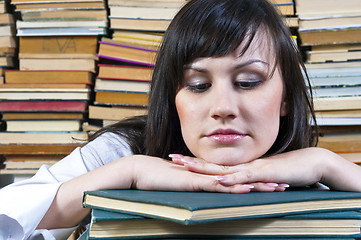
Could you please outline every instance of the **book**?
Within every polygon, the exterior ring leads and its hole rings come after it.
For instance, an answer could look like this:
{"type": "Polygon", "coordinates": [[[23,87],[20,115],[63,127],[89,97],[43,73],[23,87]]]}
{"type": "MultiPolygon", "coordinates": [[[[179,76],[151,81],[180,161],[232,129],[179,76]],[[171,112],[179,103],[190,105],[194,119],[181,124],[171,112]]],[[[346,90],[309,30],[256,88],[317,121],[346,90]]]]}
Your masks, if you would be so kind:
{"type": "Polygon", "coordinates": [[[313,1],[305,0],[299,0],[295,1],[297,13],[301,18],[310,17],[319,17],[333,15],[356,15],[359,13],[359,9],[361,9],[361,5],[360,1],[356,0],[350,0],[344,1],[341,5],[338,0],[317,0],[313,1]]]}
{"type": "Polygon", "coordinates": [[[328,51],[308,51],[307,54],[307,60],[309,63],[322,62],[339,62],[343,61],[360,60],[361,58],[361,48],[358,50],[348,50],[328,51]]]}
{"type": "Polygon", "coordinates": [[[333,87],[352,86],[356,86],[360,84],[360,76],[341,76],[339,77],[314,77],[310,78],[311,87],[324,87],[322,86],[333,87]]]}
{"type": "Polygon", "coordinates": [[[317,117],[317,125],[320,126],[343,126],[354,125],[361,126],[361,117],[346,117],[340,118],[342,117],[334,118],[319,117],[318,119],[317,117]]]}
{"type": "Polygon", "coordinates": [[[158,7],[154,7],[126,6],[111,6],[110,9],[110,16],[112,16],[112,18],[117,18],[138,19],[149,19],[162,20],[160,19],[167,20],[172,20],[180,8],[158,7]]]}
{"type": "Polygon", "coordinates": [[[11,113],[7,112],[3,112],[2,115],[2,119],[5,120],[14,120],[27,119],[31,120],[38,119],[79,119],[79,120],[84,118],[84,114],[83,113],[69,112],[46,112],[48,113],[37,112],[31,113],[33,112],[13,112],[11,113]]]}
{"type": "Polygon", "coordinates": [[[98,74],[98,78],[105,79],[117,79],[132,80],[147,81],[151,81],[153,70],[153,68],[145,67],[135,67],[120,65],[115,65],[99,64],[98,66],[99,70],[98,74]]]}
{"type": "Polygon", "coordinates": [[[357,27],[359,28],[346,28],[334,30],[335,29],[327,30],[304,30],[300,29],[299,31],[299,35],[302,43],[302,45],[316,45],[333,44],[356,43],[360,43],[361,41],[361,27],[357,27]]]}
{"type": "Polygon", "coordinates": [[[266,218],[233,220],[227,221],[204,223],[193,225],[184,225],[172,222],[113,212],[94,209],[92,210],[91,223],[89,229],[89,239],[106,239],[123,238],[128,239],[151,238],[178,238],[182,237],[187,238],[206,238],[208,237],[221,239],[251,237],[296,237],[347,236],[357,236],[360,234],[361,218],[361,213],[356,211],[333,212],[325,213],[296,214],[278,218],[266,218]]]}
{"type": "Polygon", "coordinates": [[[43,165],[50,165],[48,166],[54,165],[57,161],[53,160],[55,161],[48,160],[50,161],[29,161],[25,160],[20,162],[21,161],[9,161],[7,160],[4,162],[5,166],[4,170],[29,170],[34,169],[32,170],[37,170],[43,165]]]}
{"type": "Polygon", "coordinates": [[[96,64],[94,59],[90,59],[83,58],[73,59],[69,58],[61,59],[54,58],[50,59],[36,59],[24,58],[19,60],[19,70],[24,71],[22,70],[28,71],[32,70],[39,71],[46,71],[50,70],[59,71],[63,70],[64,71],[86,71],[96,73],[96,64]]]}
{"type": "Polygon", "coordinates": [[[135,92],[148,93],[150,90],[150,83],[147,81],[141,81],[123,80],[119,80],[103,79],[97,78],[95,82],[95,86],[94,90],[97,91],[116,91],[131,92],[135,92]]]}
{"type": "Polygon", "coordinates": [[[337,153],[351,153],[360,152],[361,146],[361,133],[357,132],[353,132],[351,133],[333,133],[323,134],[323,135],[319,137],[317,146],[328,149],[337,153]]]}
{"type": "Polygon", "coordinates": [[[71,153],[75,148],[83,146],[86,142],[87,141],[82,141],[84,142],[70,143],[56,143],[58,144],[50,143],[51,144],[44,143],[40,144],[36,143],[20,143],[22,142],[17,143],[9,144],[11,143],[5,144],[0,144],[0,152],[3,154],[16,154],[14,155],[23,154],[29,155],[42,154],[54,154],[59,155],[57,154],[67,155],[71,153]]]}
{"type": "Polygon", "coordinates": [[[5,13],[7,14],[0,14],[0,25],[10,25],[15,23],[14,19],[14,15],[9,13],[5,13]]]}
{"type": "Polygon", "coordinates": [[[87,10],[74,9],[72,10],[55,10],[39,11],[35,11],[23,12],[22,15],[22,20],[25,21],[95,21],[106,20],[107,18],[107,14],[105,9],[87,10]]]}
{"type": "Polygon", "coordinates": [[[353,117],[360,118],[361,116],[361,109],[357,110],[340,110],[322,111],[316,111],[315,113],[316,117],[334,118],[340,118],[344,117],[345,118],[349,118],[353,117]]]}
{"type": "Polygon", "coordinates": [[[106,28],[102,27],[60,27],[58,28],[32,28],[18,29],[17,32],[17,36],[65,36],[84,35],[104,35],[107,33],[106,28]]]}
{"type": "Polygon", "coordinates": [[[32,28],[57,28],[62,27],[60,28],[73,27],[103,27],[103,28],[107,26],[107,21],[103,20],[99,21],[22,21],[18,20],[16,24],[17,29],[32,28]]]}
{"type": "Polygon", "coordinates": [[[14,57],[10,56],[0,56],[0,66],[13,67],[15,66],[15,61],[14,57]]]}
{"type": "Polygon", "coordinates": [[[17,47],[16,40],[15,42],[15,37],[13,36],[0,36],[0,46],[3,47],[8,47],[13,48],[17,47]]]}
{"type": "Polygon", "coordinates": [[[97,51],[97,36],[36,36],[32,37],[19,37],[19,54],[80,54],[90,54],[95,55],[97,51]]]}
{"type": "Polygon", "coordinates": [[[119,5],[122,6],[131,6],[136,7],[134,6],[143,7],[162,7],[175,8],[179,8],[186,4],[188,0],[159,0],[155,1],[149,0],[109,0],[108,2],[109,6],[115,6],[119,5]]]}
{"type": "Polygon", "coordinates": [[[87,105],[86,101],[29,101],[23,100],[21,101],[0,101],[0,112],[85,112],[87,105]]]}
{"type": "Polygon", "coordinates": [[[80,143],[86,141],[88,137],[86,132],[79,131],[75,132],[0,132],[0,144],[69,144],[80,143]]]}
{"type": "Polygon", "coordinates": [[[356,76],[360,76],[361,74],[361,61],[351,61],[349,62],[344,62],[322,63],[305,63],[306,68],[308,74],[310,78],[318,78],[339,77],[356,76]]]}
{"type": "Polygon", "coordinates": [[[148,49],[155,50],[157,51],[160,47],[161,43],[161,41],[157,41],[153,40],[143,39],[135,37],[122,35],[114,36],[114,30],[113,32],[113,38],[111,39],[105,39],[107,38],[102,39],[102,41],[110,43],[114,43],[128,46],[132,47],[148,49]]]}
{"type": "Polygon", "coordinates": [[[315,111],[335,110],[350,110],[361,109],[361,97],[359,96],[353,96],[351,97],[337,97],[321,98],[317,98],[317,97],[313,99],[314,107],[315,111]]]}
{"type": "Polygon", "coordinates": [[[361,25],[361,16],[336,16],[330,15],[329,17],[319,18],[309,18],[303,19],[301,18],[299,22],[299,29],[302,30],[325,30],[336,29],[334,30],[345,28],[359,28],[361,25]]]}
{"type": "Polygon", "coordinates": [[[90,88],[91,84],[73,83],[8,83],[0,85],[0,88],[7,88],[12,89],[10,88],[27,89],[31,88],[36,89],[86,89],[90,88]]]}
{"type": "Polygon", "coordinates": [[[281,3],[273,3],[273,4],[280,14],[286,16],[295,15],[294,6],[294,2],[292,1],[293,2],[281,3]]]}
{"type": "Polygon", "coordinates": [[[132,214],[173,221],[188,225],[197,223],[236,219],[261,217],[282,216],[289,214],[329,211],[352,210],[359,209],[361,201],[361,193],[353,192],[302,190],[279,192],[253,192],[246,194],[236,194],[201,192],[178,192],[156,191],[130,190],[104,190],[102,191],[87,191],[84,193],[83,206],[96,209],[117,211],[132,214]]]}
{"type": "Polygon", "coordinates": [[[346,86],[334,87],[336,86],[326,87],[328,86],[320,87],[316,87],[312,88],[313,95],[315,98],[334,97],[343,97],[360,96],[361,94],[361,85],[353,85],[355,86],[349,85],[344,85],[346,86]]]}
{"type": "Polygon", "coordinates": [[[67,155],[58,154],[56,155],[43,154],[29,155],[22,154],[24,155],[5,155],[5,160],[4,165],[5,163],[5,169],[9,170],[22,169],[39,169],[42,165],[46,164],[47,165],[52,165],[59,161],[67,155]]]}
{"type": "Polygon", "coordinates": [[[14,25],[0,25],[0,36],[15,36],[15,31],[16,33],[15,27],[14,25]]]}
{"type": "Polygon", "coordinates": [[[132,106],[147,106],[148,104],[148,100],[149,96],[148,93],[141,93],[125,92],[97,91],[95,93],[95,104],[115,105],[132,106]]]}
{"type": "Polygon", "coordinates": [[[147,113],[147,109],[144,107],[122,107],[118,106],[114,107],[104,106],[94,106],[90,105],[89,108],[89,118],[92,119],[112,120],[116,120],[118,121],[135,116],[139,116],[148,114],[147,113]]]}
{"type": "Polygon", "coordinates": [[[9,131],[13,132],[36,131],[80,131],[81,129],[81,124],[82,120],[60,120],[56,119],[48,120],[44,120],[38,119],[40,120],[6,120],[6,130],[9,131]]]}
{"type": "Polygon", "coordinates": [[[145,40],[155,42],[162,42],[164,34],[160,33],[152,32],[132,31],[120,30],[114,30],[113,33],[112,39],[121,38],[127,38],[134,39],[145,40]]]}
{"type": "Polygon", "coordinates": [[[42,89],[42,88],[31,90],[22,88],[20,89],[16,88],[12,89],[4,88],[0,88],[0,100],[73,100],[86,101],[89,99],[90,93],[89,89],[81,89],[86,91],[79,91],[80,89],[66,89],[64,92],[64,89],[42,89]],[[75,90],[77,91],[70,91],[75,90]]]}
{"type": "Polygon", "coordinates": [[[110,29],[131,30],[146,31],[165,32],[168,27],[170,23],[170,20],[159,20],[137,19],[115,18],[109,15],[109,19],[110,29]]]}
{"type": "Polygon", "coordinates": [[[153,66],[156,58],[157,51],[152,49],[138,48],[130,46],[113,43],[111,43],[104,41],[99,41],[99,50],[97,56],[104,58],[113,59],[115,60],[127,62],[153,66]]]}
{"type": "Polygon", "coordinates": [[[44,71],[39,70],[33,71],[6,70],[5,73],[6,83],[83,83],[87,84],[92,83],[93,79],[93,74],[88,71],[64,71],[58,70],[48,71],[44,70],[44,71]]]}
{"type": "Polygon", "coordinates": [[[356,164],[361,165],[361,152],[356,152],[352,153],[339,153],[340,156],[350,161],[355,163],[356,164]]]}
{"type": "Polygon", "coordinates": [[[55,9],[59,10],[72,9],[103,9],[105,8],[104,3],[103,1],[76,1],[72,2],[68,1],[62,1],[60,2],[56,2],[34,3],[28,3],[16,4],[15,12],[16,11],[24,12],[32,10],[36,11],[48,9],[55,9]]]}

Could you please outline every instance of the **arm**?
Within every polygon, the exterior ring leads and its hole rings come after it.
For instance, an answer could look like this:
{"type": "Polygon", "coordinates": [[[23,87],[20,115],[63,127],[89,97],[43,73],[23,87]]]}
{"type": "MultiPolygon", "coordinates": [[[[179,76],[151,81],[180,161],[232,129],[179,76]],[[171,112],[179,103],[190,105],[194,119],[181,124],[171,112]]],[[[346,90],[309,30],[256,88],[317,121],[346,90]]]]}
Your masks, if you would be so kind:
{"type": "Polygon", "coordinates": [[[147,190],[197,191],[235,192],[242,193],[249,192],[252,186],[247,184],[245,185],[241,184],[229,186],[221,184],[214,176],[192,172],[181,166],[165,160],[153,157],[138,155],[124,157],[96,169],[92,171],[65,182],[59,189],[54,200],[38,227],[50,229],[55,228],[61,228],[75,226],[88,214],[90,210],[82,208],[82,202],[83,192],[89,190],[116,189],[129,189],[133,188],[147,190]]]}
{"type": "MultiPolygon", "coordinates": [[[[176,163],[181,164],[191,171],[218,175],[219,182],[225,185],[230,185],[242,183],[265,182],[286,183],[292,186],[305,186],[320,182],[335,190],[352,191],[361,191],[361,186],[359,183],[361,180],[361,167],[351,162],[328,150],[320,148],[306,148],[272,156],[267,158],[263,158],[257,159],[249,163],[225,167],[207,163],[202,160],[191,158],[185,158],[185,161],[174,159],[176,163]]],[[[261,190],[256,187],[255,190],[261,190]]]]}

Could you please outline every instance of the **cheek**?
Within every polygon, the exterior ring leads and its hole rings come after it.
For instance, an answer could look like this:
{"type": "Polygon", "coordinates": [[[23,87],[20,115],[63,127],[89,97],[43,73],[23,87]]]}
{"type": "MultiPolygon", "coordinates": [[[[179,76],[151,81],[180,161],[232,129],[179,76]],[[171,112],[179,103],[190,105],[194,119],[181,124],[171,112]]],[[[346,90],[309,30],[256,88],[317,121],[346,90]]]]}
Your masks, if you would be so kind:
{"type": "Polygon", "coordinates": [[[176,107],[181,127],[181,131],[184,139],[188,132],[189,132],[189,128],[192,126],[191,122],[195,122],[192,120],[192,116],[195,116],[193,107],[189,100],[185,95],[182,90],[181,91],[177,93],[175,100],[176,107]]]}

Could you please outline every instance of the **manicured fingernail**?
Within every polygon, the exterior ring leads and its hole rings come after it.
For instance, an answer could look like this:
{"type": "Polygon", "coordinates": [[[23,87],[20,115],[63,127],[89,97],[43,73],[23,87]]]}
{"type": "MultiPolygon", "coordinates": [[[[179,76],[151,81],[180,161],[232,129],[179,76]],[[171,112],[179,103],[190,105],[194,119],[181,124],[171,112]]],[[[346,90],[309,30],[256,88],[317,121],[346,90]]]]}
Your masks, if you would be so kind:
{"type": "Polygon", "coordinates": [[[168,155],[171,159],[176,160],[181,160],[184,156],[180,154],[170,154],[168,155]]]}
{"type": "Polygon", "coordinates": [[[254,185],[248,184],[243,184],[242,186],[252,189],[254,188],[254,185]]]}
{"type": "Polygon", "coordinates": [[[182,161],[182,162],[190,165],[195,164],[195,163],[192,159],[188,158],[187,158],[183,156],[183,157],[179,159],[182,161]]]}
{"type": "Polygon", "coordinates": [[[272,187],[277,187],[280,186],[276,183],[266,183],[267,186],[272,187]]]}
{"type": "Polygon", "coordinates": [[[278,184],[279,187],[287,188],[291,186],[290,185],[285,183],[281,183],[283,184],[278,184]]]}

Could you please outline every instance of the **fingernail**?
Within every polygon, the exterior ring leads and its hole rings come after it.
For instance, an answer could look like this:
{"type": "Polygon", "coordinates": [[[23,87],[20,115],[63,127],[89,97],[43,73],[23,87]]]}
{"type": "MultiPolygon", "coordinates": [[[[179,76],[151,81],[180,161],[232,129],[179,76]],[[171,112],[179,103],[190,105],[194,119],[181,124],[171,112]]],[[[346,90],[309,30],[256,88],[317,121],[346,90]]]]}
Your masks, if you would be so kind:
{"type": "Polygon", "coordinates": [[[280,186],[276,183],[266,183],[267,186],[272,187],[277,187],[280,186]]]}
{"type": "Polygon", "coordinates": [[[254,188],[254,185],[248,184],[243,184],[242,186],[252,189],[254,188]]]}
{"type": "Polygon", "coordinates": [[[185,157],[182,155],[182,157],[180,159],[183,163],[191,165],[195,164],[195,160],[194,162],[192,159],[185,157]]]}
{"type": "Polygon", "coordinates": [[[278,184],[279,187],[287,188],[291,186],[290,185],[285,183],[281,183],[283,184],[278,184]]]}
{"type": "Polygon", "coordinates": [[[176,160],[181,160],[184,156],[180,154],[170,154],[168,155],[171,159],[176,160]]]}

